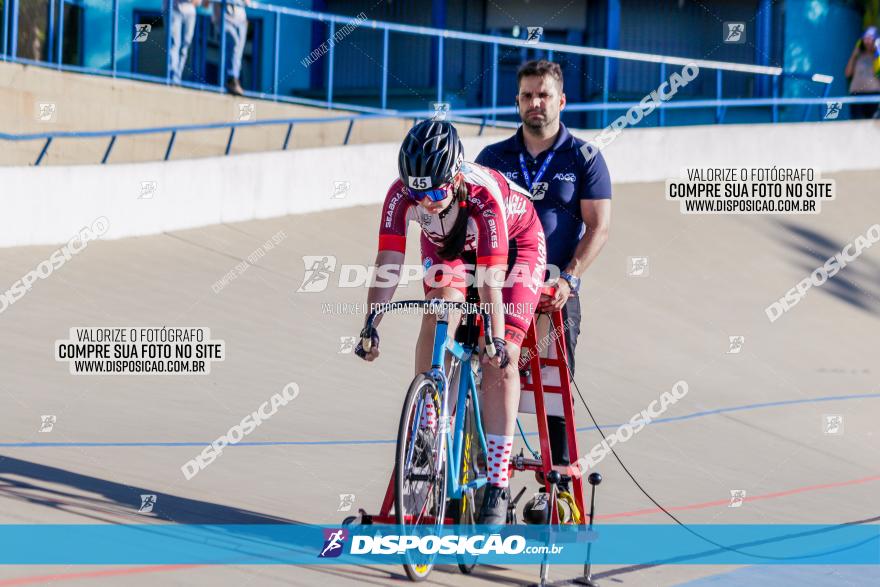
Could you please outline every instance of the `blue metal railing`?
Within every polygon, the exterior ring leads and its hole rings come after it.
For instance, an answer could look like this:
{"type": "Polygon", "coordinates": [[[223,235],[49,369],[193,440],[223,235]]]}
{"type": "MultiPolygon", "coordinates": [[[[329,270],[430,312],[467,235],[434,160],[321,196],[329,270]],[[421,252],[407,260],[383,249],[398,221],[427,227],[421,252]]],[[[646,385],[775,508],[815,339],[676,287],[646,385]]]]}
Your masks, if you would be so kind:
{"type": "MultiPolygon", "coordinates": [[[[254,2],[250,9],[272,14],[274,29],[271,92],[248,91],[245,95],[255,98],[320,107],[346,109],[360,114],[319,118],[297,118],[166,126],[150,128],[97,131],[23,134],[0,134],[0,139],[15,141],[45,141],[34,164],[43,162],[54,139],[109,137],[101,162],[108,163],[118,136],[170,133],[164,159],[170,159],[178,133],[217,129],[230,129],[224,153],[231,153],[237,127],[277,125],[288,125],[282,148],[289,148],[294,125],[349,121],[343,144],[348,144],[355,121],[383,118],[423,118],[432,114],[424,111],[401,112],[388,109],[388,69],[391,33],[429,37],[436,41],[436,101],[443,101],[443,60],[445,40],[450,39],[485,44],[491,46],[491,70],[490,107],[465,109],[456,109],[451,119],[479,124],[481,134],[486,126],[516,126],[512,123],[497,120],[499,116],[516,115],[515,107],[498,107],[500,56],[500,47],[544,51],[551,60],[555,54],[563,54],[602,58],[602,102],[568,103],[566,112],[601,112],[601,126],[607,126],[610,112],[637,107],[638,102],[612,102],[609,81],[613,60],[659,64],[659,81],[667,81],[668,67],[695,64],[701,68],[715,71],[715,99],[677,100],[658,104],[658,124],[666,125],[666,109],[714,109],[714,122],[723,124],[728,108],[765,107],[770,109],[773,123],[779,121],[779,107],[804,105],[803,120],[808,120],[813,106],[831,101],[846,103],[877,102],[878,96],[828,98],[833,77],[824,75],[783,73],[778,67],[696,59],[542,42],[534,43],[519,39],[360,19],[356,21],[362,26],[382,31],[382,73],[379,108],[334,101],[335,43],[331,43],[327,53],[326,100],[278,95],[282,18],[299,18],[328,23],[332,40],[338,24],[348,25],[356,20],[350,17],[254,2]],[[723,72],[743,73],[769,77],[772,81],[773,98],[723,99],[723,72]],[[780,98],[780,80],[786,78],[820,84],[821,92],[813,92],[815,98],[780,98]]],[[[49,62],[39,62],[20,57],[16,54],[19,0],[5,0],[0,57],[7,61],[58,68],[62,70],[170,84],[170,72],[166,39],[166,75],[158,76],[122,71],[117,68],[119,33],[119,0],[112,0],[110,68],[85,67],[63,63],[64,6],[72,0],[59,0],[58,19],[55,18],[55,3],[50,0],[47,37],[49,62]]],[[[220,54],[217,84],[182,82],[183,87],[219,92],[224,92],[226,49],[225,18],[220,18],[220,54]]],[[[208,0],[219,5],[224,14],[227,0],[208,0]]],[[[166,13],[166,31],[170,28],[166,13]]]]}
{"type": "MultiPolygon", "coordinates": [[[[409,111],[377,114],[366,113],[321,117],[267,119],[263,120],[162,126],[145,128],[90,131],[62,131],[42,133],[0,133],[0,139],[14,142],[45,141],[33,165],[41,165],[55,139],[83,139],[110,138],[100,164],[106,164],[118,137],[169,133],[169,139],[163,160],[170,160],[178,133],[223,129],[230,129],[224,155],[230,154],[237,128],[287,125],[287,129],[281,149],[288,150],[294,125],[349,122],[342,144],[348,144],[355,122],[386,119],[400,119],[416,121],[430,116],[433,112],[423,111],[409,111]]],[[[661,114],[667,109],[712,108],[721,109],[741,107],[803,105],[808,109],[813,106],[826,104],[830,101],[844,104],[880,102],[880,94],[864,96],[852,96],[832,98],[766,98],[723,100],[699,100],[662,102],[656,105],[661,114]]],[[[446,118],[454,122],[478,125],[480,136],[487,125],[516,128],[516,123],[496,120],[497,115],[511,115],[517,112],[514,106],[488,109],[458,109],[446,118]]],[[[596,103],[570,105],[566,108],[579,112],[594,111],[625,110],[639,106],[640,102],[618,102],[607,104],[596,103]]]]}
{"type": "MultiPolygon", "coordinates": [[[[829,76],[784,73],[777,67],[698,59],[544,42],[531,42],[520,39],[362,19],[298,9],[261,2],[252,2],[248,10],[270,14],[274,24],[272,80],[267,85],[271,92],[249,91],[246,95],[257,98],[359,112],[388,113],[388,69],[391,33],[431,38],[436,42],[437,63],[428,66],[436,66],[436,101],[443,101],[444,91],[443,61],[445,40],[454,40],[484,44],[491,46],[491,63],[483,70],[491,70],[490,104],[483,104],[493,109],[498,107],[499,89],[500,47],[543,51],[550,57],[560,54],[582,57],[596,57],[602,59],[602,126],[607,124],[609,110],[617,109],[610,101],[609,73],[613,65],[612,60],[659,64],[661,79],[665,79],[668,65],[682,66],[693,63],[703,69],[714,70],[716,77],[715,99],[723,100],[723,72],[744,73],[771,77],[774,81],[774,97],[778,97],[778,78],[802,79],[825,85],[822,91],[812,93],[815,97],[826,96],[833,78],[829,76]],[[329,51],[323,58],[328,59],[325,82],[326,96],[324,100],[279,95],[279,65],[282,46],[280,36],[282,18],[304,19],[329,24],[328,41],[332,40],[338,25],[348,25],[354,23],[358,26],[382,31],[382,73],[378,108],[335,101],[336,62],[335,42],[329,42],[329,51]]],[[[112,14],[110,64],[107,68],[84,67],[63,63],[62,49],[64,38],[64,6],[71,0],[59,0],[58,19],[55,18],[54,1],[50,0],[47,37],[49,41],[49,60],[45,62],[23,59],[16,54],[18,24],[19,0],[5,0],[4,5],[2,56],[4,60],[86,73],[170,84],[170,75],[168,41],[170,34],[166,35],[166,75],[159,76],[120,71],[118,66],[120,0],[111,0],[112,14]]],[[[225,19],[220,18],[218,78],[216,84],[204,82],[183,82],[185,87],[224,93],[226,50],[225,19]]],[[[715,113],[716,122],[723,122],[725,108],[718,106],[715,113]]],[[[219,5],[224,14],[227,0],[208,0],[219,5]]],[[[165,11],[165,29],[170,31],[170,19],[165,11]]],[[[661,125],[666,123],[665,117],[661,117],[661,125]]],[[[774,106],[774,120],[778,114],[774,106]]]]}

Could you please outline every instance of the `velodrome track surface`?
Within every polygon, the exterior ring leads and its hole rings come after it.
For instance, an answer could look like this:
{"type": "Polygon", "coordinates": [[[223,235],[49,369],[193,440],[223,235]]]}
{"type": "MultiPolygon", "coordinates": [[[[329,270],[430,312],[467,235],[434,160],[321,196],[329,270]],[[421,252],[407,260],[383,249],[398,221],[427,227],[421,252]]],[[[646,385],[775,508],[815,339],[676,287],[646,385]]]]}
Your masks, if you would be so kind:
{"type": "MultiPolygon", "coordinates": [[[[376,512],[389,477],[400,404],[411,375],[416,316],[389,316],[381,323],[382,357],[373,365],[339,352],[340,336],[357,334],[363,316],[325,313],[321,304],[364,302],[365,290],[337,288],[334,277],[324,293],[296,293],[304,278],[303,255],[335,255],[339,264],[373,263],[379,207],[371,206],[94,243],[0,315],[0,523],[257,523],[267,521],[331,524],[340,521],[339,494],[356,494],[354,506],[376,512]],[[53,356],[54,340],[66,338],[71,326],[205,326],[226,343],[227,357],[206,376],[72,376],[53,356]],[[301,387],[299,397],[190,481],[182,476],[180,466],[292,380],[301,387]],[[217,294],[210,286],[281,229],[288,237],[217,294]],[[154,514],[137,514],[143,492],[159,495],[154,514]],[[42,414],[58,416],[52,433],[37,432],[42,414]]],[[[763,309],[880,218],[877,172],[836,173],[838,197],[815,216],[683,216],[658,183],[617,186],[610,242],[586,277],[582,300],[584,312],[576,381],[601,425],[623,423],[682,378],[689,382],[689,394],[617,451],[652,495],[688,523],[844,523],[878,516],[880,388],[877,357],[880,302],[880,248],[872,248],[822,287],[812,288],[798,305],[771,325],[763,309]],[[649,276],[631,278],[626,272],[630,256],[648,256],[649,276]],[[824,415],[843,415],[844,434],[823,434],[824,415]],[[746,336],[742,353],[728,355],[729,335],[746,336]],[[727,508],[732,488],[748,491],[742,507],[727,508]]],[[[148,567],[0,566],[0,585],[49,584],[373,585],[406,583],[399,567],[168,566],[148,567]]],[[[595,568],[604,585],[674,585],[732,571],[725,584],[768,584],[750,568],[691,566],[632,567],[621,565],[595,568]]],[[[598,523],[667,523],[610,457],[597,468],[605,475],[597,499],[598,523]]],[[[537,567],[479,567],[472,578],[440,568],[429,580],[440,585],[523,584],[537,580],[537,567]]],[[[55,247],[0,249],[0,283],[4,289],[49,256],[55,247]]],[[[772,582],[778,584],[864,584],[864,579],[822,568],[772,582]]],[[[600,439],[577,401],[580,446],[586,450],[600,439]]],[[[575,578],[577,567],[553,567],[551,579],[575,578]]],[[[421,286],[415,283],[395,297],[421,297],[421,286]]],[[[517,475],[512,485],[537,487],[528,475],[517,475]]],[[[411,238],[407,262],[418,263],[416,241],[411,238]]]]}

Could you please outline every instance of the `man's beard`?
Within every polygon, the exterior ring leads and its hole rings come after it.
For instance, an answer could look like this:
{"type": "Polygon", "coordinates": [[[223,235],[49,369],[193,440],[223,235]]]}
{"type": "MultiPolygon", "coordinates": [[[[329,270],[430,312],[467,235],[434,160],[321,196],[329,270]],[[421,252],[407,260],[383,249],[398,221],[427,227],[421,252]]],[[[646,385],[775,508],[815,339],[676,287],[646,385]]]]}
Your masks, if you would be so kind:
{"type": "Polygon", "coordinates": [[[528,114],[522,119],[523,125],[529,128],[529,129],[540,133],[543,129],[552,125],[557,119],[557,117],[550,117],[544,112],[544,119],[530,119],[528,114]]]}

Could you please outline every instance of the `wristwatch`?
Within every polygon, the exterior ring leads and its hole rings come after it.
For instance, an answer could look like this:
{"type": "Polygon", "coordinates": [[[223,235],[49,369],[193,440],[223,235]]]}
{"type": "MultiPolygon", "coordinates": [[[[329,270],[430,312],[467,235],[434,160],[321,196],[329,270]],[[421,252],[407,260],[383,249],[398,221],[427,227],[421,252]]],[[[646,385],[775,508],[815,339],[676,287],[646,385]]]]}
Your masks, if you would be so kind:
{"type": "Polygon", "coordinates": [[[566,281],[569,285],[572,293],[578,293],[581,281],[580,279],[566,272],[561,272],[560,277],[566,281]]]}

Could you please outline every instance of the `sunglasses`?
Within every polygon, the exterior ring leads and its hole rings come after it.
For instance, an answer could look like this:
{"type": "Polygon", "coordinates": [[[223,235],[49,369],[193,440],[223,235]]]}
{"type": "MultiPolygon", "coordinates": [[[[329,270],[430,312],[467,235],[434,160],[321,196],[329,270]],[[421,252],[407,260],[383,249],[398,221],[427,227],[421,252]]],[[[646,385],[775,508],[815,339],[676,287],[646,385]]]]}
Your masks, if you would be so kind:
{"type": "Polygon", "coordinates": [[[424,200],[426,197],[431,199],[431,201],[436,202],[444,200],[448,195],[449,188],[451,184],[447,183],[437,188],[428,190],[416,190],[411,188],[407,188],[409,194],[412,199],[418,202],[424,200]]]}

